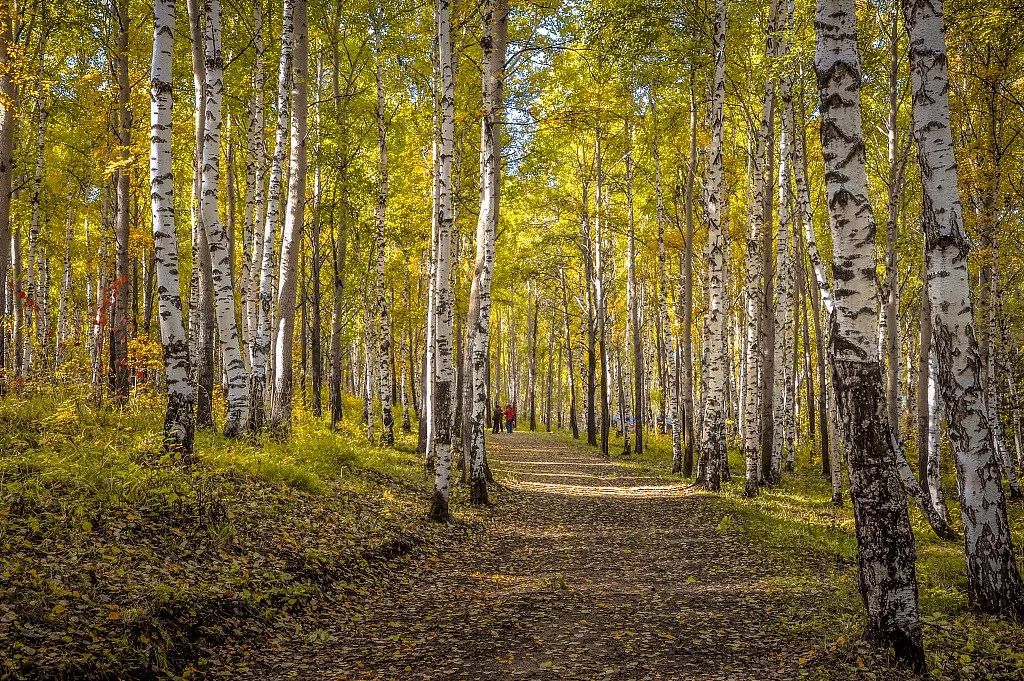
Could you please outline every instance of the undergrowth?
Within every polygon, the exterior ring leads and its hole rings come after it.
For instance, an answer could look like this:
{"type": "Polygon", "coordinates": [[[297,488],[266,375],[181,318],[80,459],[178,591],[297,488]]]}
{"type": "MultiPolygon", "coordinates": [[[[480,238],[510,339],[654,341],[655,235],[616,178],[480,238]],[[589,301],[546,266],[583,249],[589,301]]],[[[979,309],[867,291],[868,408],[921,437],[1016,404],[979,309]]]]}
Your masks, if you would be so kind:
{"type": "MultiPolygon", "coordinates": [[[[353,399],[344,404],[348,417],[336,431],[298,405],[290,436],[232,440],[202,429],[196,436],[197,465],[187,470],[161,452],[162,402],[156,394],[140,393],[123,409],[97,406],[74,389],[50,389],[6,395],[0,402],[0,652],[0,678],[110,678],[196,675],[213,661],[217,644],[235,636],[257,636],[278,617],[326,594],[351,589],[373,565],[409,551],[435,551],[448,532],[425,521],[428,486],[413,435],[396,430],[396,447],[385,449],[369,443],[358,417],[361,405],[353,399]]],[[[478,517],[469,510],[459,514],[471,523],[478,517]]]]}

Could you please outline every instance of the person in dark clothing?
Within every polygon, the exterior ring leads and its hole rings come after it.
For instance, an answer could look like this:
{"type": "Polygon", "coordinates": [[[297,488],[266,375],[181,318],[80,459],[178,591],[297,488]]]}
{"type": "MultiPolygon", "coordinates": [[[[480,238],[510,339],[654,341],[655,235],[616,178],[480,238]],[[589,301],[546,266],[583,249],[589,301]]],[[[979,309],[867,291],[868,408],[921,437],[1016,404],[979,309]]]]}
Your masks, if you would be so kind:
{"type": "Polygon", "coordinates": [[[499,434],[502,430],[503,416],[503,411],[500,405],[497,401],[494,406],[494,410],[492,416],[492,434],[499,434]]]}
{"type": "Polygon", "coordinates": [[[507,431],[508,433],[512,433],[514,428],[516,417],[516,409],[510,402],[505,409],[505,416],[507,431]]]}

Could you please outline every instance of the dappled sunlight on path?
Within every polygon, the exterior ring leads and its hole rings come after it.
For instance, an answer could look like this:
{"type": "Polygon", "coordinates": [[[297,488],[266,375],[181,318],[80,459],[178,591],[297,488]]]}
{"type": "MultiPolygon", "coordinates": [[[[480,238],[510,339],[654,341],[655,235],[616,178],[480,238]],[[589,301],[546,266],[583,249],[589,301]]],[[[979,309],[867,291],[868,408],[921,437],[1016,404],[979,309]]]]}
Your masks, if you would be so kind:
{"type": "Polygon", "coordinates": [[[718,530],[723,516],[706,496],[694,492],[683,480],[636,470],[619,462],[604,460],[585,447],[540,434],[513,433],[489,439],[492,467],[503,490],[488,529],[439,557],[426,553],[397,564],[383,582],[335,612],[319,612],[287,641],[273,642],[251,662],[252,679],[299,677],[333,679],[466,679],[769,679],[796,677],[801,645],[793,623],[799,610],[815,606],[784,601],[769,585],[785,575],[782,568],[731,533],[718,530]]]}

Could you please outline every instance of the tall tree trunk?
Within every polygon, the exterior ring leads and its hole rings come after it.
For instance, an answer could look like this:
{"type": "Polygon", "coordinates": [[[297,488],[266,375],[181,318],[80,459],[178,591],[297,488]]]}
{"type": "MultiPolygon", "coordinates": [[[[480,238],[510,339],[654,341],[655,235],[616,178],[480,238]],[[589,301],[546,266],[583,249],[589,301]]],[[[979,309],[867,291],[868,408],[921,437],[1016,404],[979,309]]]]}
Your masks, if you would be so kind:
{"type": "Polygon", "coordinates": [[[293,34],[293,63],[291,140],[287,208],[282,235],[278,287],[274,360],[275,372],[270,423],[274,429],[288,429],[291,421],[293,396],[293,363],[292,358],[295,318],[298,256],[301,249],[304,219],[307,158],[306,150],[307,128],[308,24],[306,0],[285,0],[293,4],[292,26],[293,34]]]}
{"type": "Polygon", "coordinates": [[[196,386],[196,426],[200,428],[213,428],[214,342],[214,288],[211,257],[200,209],[201,196],[202,154],[205,134],[206,80],[202,25],[202,12],[198,0],[188,0],[187,5],[190,25],[191,51],[195,97],[195,152],[193,170],[192,195],[190,204],[191,220],[193,271],[190,287],[189,315],[190,339],[194,346],[193,364],[196,386]]]}
{"type": "Polygon", "coordinates": [[[0,16],[0,283],[0,326],[0,396],[6,391],[8,379],[3,370],[6,365],[7,350],[5,346],[6,332],[6,316],[9,303],[7,282],[10,262],[11,230],[11,201],[12,195],[14,134],[16,125],[15,106],[17,88],[12,60],[12,49],[15,49],[13,28],[14,18],[14,3],[9,0],[4,0],[2,16],[0,16]]]}
{"type": "Polygon", "coordinates": [[[379,325],[378,344],[378,392],[381,403],[382,424],[381,445],[391,447],[394,443],[394,430],[392,400],[392,373],[390,364],[391,346],[390,313],[385,287],[386,225],[386,213],[388,194],[388,162],[386,138],[385,97],[383,78],[382,27],[377,25],[374,30],[375,50],[376,116],[378,150],[377,191],[375,211],[376,241],[375,245],[376,301],[377,321],[379,325]]]}
{"type": "Polygon", "coordinates": [[[1016,564],[994,444],[981,379],[981,365],[976,338],[966,256],[971,248],[963,224],[949,114],[948,77],[942,1],[903,0],[902,6],[910,38],[910,64],[913,99],[913,127],[923,185],[923,221],[929,299],[932,303],[933,340],[938,360],[938,378],[960,482],[961,515],[964,524],[968,580],[968,598],[972,606],[984,612],[1014,615],[1024,614],[1024,587],[1016,564]]]}
{"type": "Polygon", "coordinates": [[[831,394],[831,380],[827,377],[826,364],[826,342],[827,331],[822,328],[821,317],[832,318],[834,307],[831,285],[827,278],[825,267],[817,247],[811,204],[809,184],[807,178],[806,132],[804,110],[801,105],[799,134],[794,135],[794,149],[796,157],[793,164],[797,194],[798,218],[803,228],[804,245],[818,295],[811,297],[814,321],[819,386],[818,419],[821,430],[822,474],[831,479],[833,490],[833,503],[838,506],[842,504],[842,491],[841,468],[837,457],[838,444],[833,436],[835,419],[830,415],[835,413],[829,406],[835,399],[831,394]]]}
{"type": "Polygon", "coordinates": [[[835,289],[830,338],[835,396],[848,450],[848,463],[859,552],[860,588],[868,613],[867,637],[881,645],[894,647],[896,656],[922,671],[925,664],[919,617],[914,540],[897,472],[896,456],[886,413],[877,342],[877,297],[874,243],[876,227],[868,197],[865,154],[861,123],[860,89],[862,81],[857,46],[854,0],[818,0],[816,15],[817,50],[815,64],[821,100],[821,141],[825,159],[828,202],[835,257],[833,269],[844,285],[835,289]]]}
{"type": "MultiPolygon", "coordinates": [[[[576,387],[576,369],[573,358],[569,303],[564,269],[560,266],[559,270],[563,307],[563,323],[565,330],[565,337],[566,363],[569,380],[570,403],[569,410],[569,427],[574,439],[579,439],[579,430],[577,416],[576,387]]],[[[637,432],[639,433],[640,416],[638,414],[638,425],[637,432]]],[[[638,405],[641,414],[643,410],[642,404],[638,405]]]]}
{"type": "Polygon", "coordinates": [[[183,461],[191,462],[193,447],[195,392],[192,384],[187,342],[182,316],[174,206],[171,144],[172,120],[172,73],[175,15],[175,0],[156,0],[154,7],[154,30],[151,78],[151,140],[150,169],[155,267],[159,293],[160,327],[163,347],[168,399],[164,423],[164,449],[181,457],[183,461]]]}
{"type": "Polygon", "coordinates": [[[702,392],[704,407],[701,442],[702,457],[706,458],[706,487],[711,491],[719,491],[724,473],[726,453],[725,430],[725,408],[727,375],[725,263],[723,224],[723,209],[725,197],[723,152],[724,138],[725,60],[726,10],[724,0],[716,0],[716,14],[713,50],[715,57],[715,66],[711,113],[711,138],[708,150],[708,166],[705,197],[708,222],[708,310],[706,318],[707,333],[705,344],[707,360],[704,366],[708,389],[702,392]]]}
{"type": "Polygon", "coordinates": [[[284,159],[288,137],[289,115],[292,87],[292,67],[294,36],[293,26],[294,0],[284,0],[276,112],[277,116],[274,152],[272,157],[267,197],[266,219],[262,227],[262,242],[259,281],[259,307],[252,349],[249,418],[249,430],[261,431],[266,425],[266,390],[268,383],[268,366],[271,343],[271,320],[273,301],[273,286],[275,255],[275,238],[281,202],[284,159]]]}
{"type": "Polygon", "coordinates": [[[697,113],[696,90],[692,74],[689,86],[690,103],[689,110],[689,155],[684,197],[685,219],[684,251],[681,269],[683,301],[683,311],[681,323],[682,371],[682,384],[681,388],[684,432],[684,451],[681,471],[672,470],[688,478],[693,475],[694,453],[694,406],[692,330],[693,322],[693,261],[694,229],[694,189],[697,167],[697,113]]]}
{"type": "Polygon", "coordinates": [[[600,345],[600,439],[601,451],[606,457],[610,456],[609,445],[610,431],[609,367],[607,321],[607,302],[605,266],[605,246],[607,226],[604,210],[602,154],[602,129],[598,126],[595,144],[595,233],[594,237],[595,253],[594,280],[597,334],[600,345]]]}
{"type": "MultiPolygon", "coordinates": [[[[650,102],[653,132],[651,143],[651,154],[654,165],[659,278],[658,283],[658,312],[664,340],[665,353],[669,361],[666,371],[665,391],[668,403],[668,416],[671,420],[671,441],[673,460],[673,470],[681,470],[683,461],[682,438],[683,432],[677,393],[676,380],[678,371],[674,337],[668,312],[668,294],[667,263],[665,241],[665,230],[667,219],[665,207],[658,133],[658,123],[656,101],[652,95],[650,102]]],[[[630,222],[632,226],[632,143],[630,138],[627,172],[630,190],[630,222]]]]}
{"type": "MultiPolygon", "coordinates": [[[[469,362],[471,395],[470,438],[465,444],[470,455],[471,504],[487,504],[485,427],[489,411],[487,391],[487,360],[490,341],[491,288],[493,271],[496,233],[500,207],[501,161],[501,125],[504,107],[504,70],[506,57],[508,0],[489,0],[484,7],[483,63],[482,82],[484,115],[481,124],[481,194],[476,236],[476,257],[470,295],[470,314],[467,321],[471,342],[469,362]]],[[[499,400],[495,387],[494,400],[499,400]]]]}
{"type": "Polygon", "coordinates": [[[763,158],[759,157],[763,150],[759,131],[754,131],[752,146],[754,150],[751,171],[752,199],[750,210],[750,229],[747,236],[744,294],[745,298],[747,379],[745,384],[744,411],[744,433],[743,444],[746,478],[744,489],[745,496],[752,497],[756,495],[761,481],[760,453],[761,441],[761,401],[762,394],[761,377],[761,315],[764,295],[762,291],[763,267],[761,252],[765,238],[764,227],[762,219],[763,187],[762,172],[763,158]]]}
{"type": "MultiPolygon", "coordinates": [[[[32,186],[26,297],[26,325],[30,332],[36,319],[36,341],[44,352],[47,345],[43,342],[41,331],[45,325],[45,319],[38,319],[37,309],[41,312],[40,300],[45,299],[45,289],[41,284],[41,257],[38,246],[41,220],[41,199],[44,168],[46,123],[48,114],[44,98],[45,86],[43,85],[45,48],[48,31],[44,30],[40,39],[38,76],[40,91],[36,98],[35,110],[36,114],[35,165],[32,186]]],[[[22,356],[24,374],[29,377],[33,363],[33,344],[30,336],[22,356]]]]}
{"type": "Polygon", "coordinates": [[[239,436],[246,421],[247,395],[247,378],[239,341],[231,273],[230,251],[227,231],[219,218],[219,206],[221,114],[223,91],[223,57],[221,45],[221,19],[220,0],[204,0],[205,36],[205,126],[202,169],[202,220],[210,250],[217,314],[217,324],[220,340],[223,369],[227,377],[225,435],[229,437],[239,436]]]}
{"type": "Polygon", "coordinates": [[[528,293],[528,304],[527,337],[528,359],[527,394],[529,413],[529,427],[531,432],[536,431],[537,422],[536,417],[536,394],[537,372],[538,321],[539,301],[538,296],[528,293]],[[532,301],[532,310],[529,302],[532,301]]]}
{"type": "Polygon", "coordinates": [[[452,199],[452,166],[454,151],[454,63],[452,49],[450,0],[436,0],[435,5],[438,48],[441,83],[439,96],[440,138],[438,142],[438,170],[437,237],[435,271],[435,292],[433,308],[430,312],[435,318],[435,355],[432,396],[434,402],[432,436],[434,448],[434,490],[430,518],[440,522],[448,522],[451,467],[451,449],[453,437],[453,387],[454,381],[453,322],[454,305],[451,283],[451,261],[453,218],[452,199]]]}
{"type": "Polygon", "coordinates": [[[119,149],[120,166],[115,175],[117,203],[115,221],[115,245],[114,278],[112,285],[113,309],[110,344],[110,382],[113,399],[122,404],[128,400],[130,370],[128,360],[130,277],[129,241],[130,231],[130,178],[127,166],[130,159],[131,147],[132,116],[129,104],[131,85],[129,78],[129,14],[128,1],[111,3],[118,29],[115,67],[117,86],[116,136],[119,149]]]}
{"type": "MultiPolygon", "coordinates": [[[[775,430],[774,425],[775,401],[774,379],[775,375],[775,319],[774,254],[773,241],[770,237],[774,202],[772,194],[774,165],[775,80],[769,71],[763,99],[753,166],[761,171],[755,170],[755,179],[761,180],[754,185],[753,210],[761,209],[760,216],[754,216],[755,230],[759,221],[764,238],[761,251],[762,267],[761,309],[759,313],[761,355],[759,388],[761,449],[760,454],[761,478],[766,481],[771,480],[775,430]]],[[[772,0],[767,28],[765,54],[768,64],[779,62],[777,32],[781,0],[772,0]]]]}
{"type": "MultiPolygon", "coordinates": [[[[635,422],[635,454],[642,454],[644,445],[643,434],[643,415],[644,371],[642,339],[639,310],[640,304],[636,272],[636,246],[634,208],[634,177],[632,143],[631,137],[626,157],[627,238],[627,309],[629,333],[632,352],[632,368],[634,384],[635,401],[632,409],[635,422]]],[[[659,176],[658,189],[660,197],[660,163],[657,171],[659,176]]],[[[629,423],[625,423],[624,428],[629,432],[629,423]]]]}
{"type": "MultiPolygon", "coordinates": [[[[792,140],[794,129],[791,76],[787,71],[780,80],[779,91],[782,119],[779,141],[778,162],[778,228],[777,232],[774,325],[774,349],[772,383],[764,386],[765,390],[772,386],[773,417],[771,443],[771,459],[765,480],[768,484],[777,485],[781,480],[782,462],[790,442],[793,405],[787,388],[791,383],[789,361],[793,348],[793,272],[790,248],[791,221],[791,198],[792,140]]],[[[777,53],[781,60],[789,54],[789,5],[788,0],[779,0],[777,20],[781,34],[777,40],[777,53]]]]}
{"type": "Polygon", "coordinates": [[[335,237],[334,227],[332,223],[332,241],[333,287],[330,350],[331,356],[330,379],[330,407],[332,428],[338,428],[343,418],[342,389],[342,339],[344,291],[348,234],[348,216],[347,169],[343,169],[341,174],[342,194],[340,222],[340,233],[335,237]]]}

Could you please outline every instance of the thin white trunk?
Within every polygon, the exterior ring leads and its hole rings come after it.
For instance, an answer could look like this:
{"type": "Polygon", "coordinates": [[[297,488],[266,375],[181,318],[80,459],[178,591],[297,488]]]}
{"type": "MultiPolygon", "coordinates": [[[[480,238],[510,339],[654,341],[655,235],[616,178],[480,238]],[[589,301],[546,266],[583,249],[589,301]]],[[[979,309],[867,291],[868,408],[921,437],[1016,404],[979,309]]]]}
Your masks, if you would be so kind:
{"type": "Polygon", "coordinates": [[[394,428],[392,404],[391,344],[390,313],[386,292],[385,272],[386,240],[386,213],[388,194],[388,161],[386,140],[385,97],[383,78],[382,28],[378,26],[375,30],[375,48],[376,116],[378,149],[377,190],[375,213],[375,245],[376,299],[377,321],[379,326],[377,363],[382,420],[381,445],[391,447],[394,443],[394,428]]]}
{"type": "Polygon", "coordinates": [[[274,344],[274,359],[275,375],[272,399],[271,422],[275,429],[286,429],[291,423],[293,395],[293,349],[299,253],[301,249],[304,219],[307,156],[306,152],[308,51],[308,21],[306,0],[291,0],[293,4],[293,57],[292,112],[287,209],[282,234],[274,344]]]}
{"type": "Polygon", "coordinates": [[[454,148],[454,68],[451,35],[451,13],[450,0],[435,0],[439,62],[441,76],[440,95],[440,137],[438,147],[438,186],[436,259],[433,310],[429,312],[435,315],[434,343],[435,351],[432,393],[433,405],[433,427],[431,435],[434,445],[434,489],[430,517],[437,521],[446,523],[449,518],[449,504],[451,464],[451,447],[453,438],[454,358],[453,336],[454,304],[451,283],[451,261],[453,220],[452,171],[454,148]]]}
{"type": "Polygon", "coordinates": [[[282,190],[284,159],[288,142],[289,119],[292,85],[293,20],[294,0],[284,0],[276,112],[277,116],[274,153],[272,158],[266,204],[266,213],[261,237],[262,245],[257,249],[261,258],[259,273],[259,304],[256,329],[251,346],[251,369],[249,417],[249,429],[253,431],[263,430],[266,420],[266,397],[265,392],[268,382],[268,366],[271,343],[271,317],[272,313],[275,254],[275,239],[279,217],[282,190]]]}
{"type": "Polygon", "coordinates": [[[491,292],[497,222],[499,217],[501,168],[501,124],[503,109],[504,70],[506,55],[507,0],[490,0],[485,4],[483,48],[484,52],[482,80],[484,115],[481,125],[481,207],[477,225],[475,270],[471,296],[471,308],[475,307],[476,319],[470,318],[470,360],[472,391],[470,453],[471,502],[475,504],[487,503],[485,429],[488,409],[487,392],[487,358],[490,336],[491,292]]]}
{"type": "Polygon", "coordinates": [[[725,473],[726,455],[725,426],[727,367],[726,333],[727,315],[726,307],[724,238],[722,221],[725,196],[723,153],[724,137],[725,63],[726,8],[724,0],[716,0],[716,15],[714,37],[715,66],[711,114],[711,139],[708,151],[708,169],[706,185],[706,199],[708,227],[707,259],[708,263],[708,304],[705,347],[707,358],[704,372],[708,386],[703,393],[704,411],[702,427],[702,457],[706,462],[706,487],[712,491],[718,491],[725,473]]]}
{"type": "Polygon", "coordinates": [[[222,117],[221,112],[223,93],[223,57],[221,41],[221,17],[220,0],[204,0],[204,34],[206,77],[205,92],[206,102],[204,142],[202,152],[202,196],[201,201],[202,221],[210,251],[213,274],[217,325],[220,341],[223,369],[227,379],[225,435],[229,437],[239,436],[246,421],[248,403],[246,370],[241,354],[231,273],[230,250],[227,232],[219,217],[220,147],[222,117]]]}
{"type": "MultiPolygon", "coordinates": [[[[188,462],[193,452],[195,391],[191,381],[191,370],[182,313],[174,207],[171,143],[172,121],[172,73],[175,15],[174,0],[156,0],[154,7],[154,34],[150,93],[151,97],[150,177],[154,250],[161,336],[163,347],[168,399],[164,427],[164,447],[188,462]]],[[[65,286],[70,287],[70,265],[66,255],[65,286]]],[[[62,292],[62,310],[67,303],[62,292]]]]}
{"type": "MultiPolygon", "coordinates": [[[[789,359],[794,350],[793,323],[794,274],[790,246],[792,222],[791,201],[792,140],[794,132],[794,117],[792,97],[792,77],[788,72],[781,78],[779,92],[781,103],[782,122],[779,139],[778,198],[779,205],[776,250],[777,261],[775,285],[773,387],[773,428],[771,465],[767,483],[774,484],[781,482],[782,460],[792,448],[791,440],[793,416],[791,365],[789,359]]],[[[779,40],[779,55],[784,58],[789,52],[789,41],[786,35],[789,27],[789,9],[787,0],[781,0],[779,4],[779,25],[783,32],[779,40]]]]}

